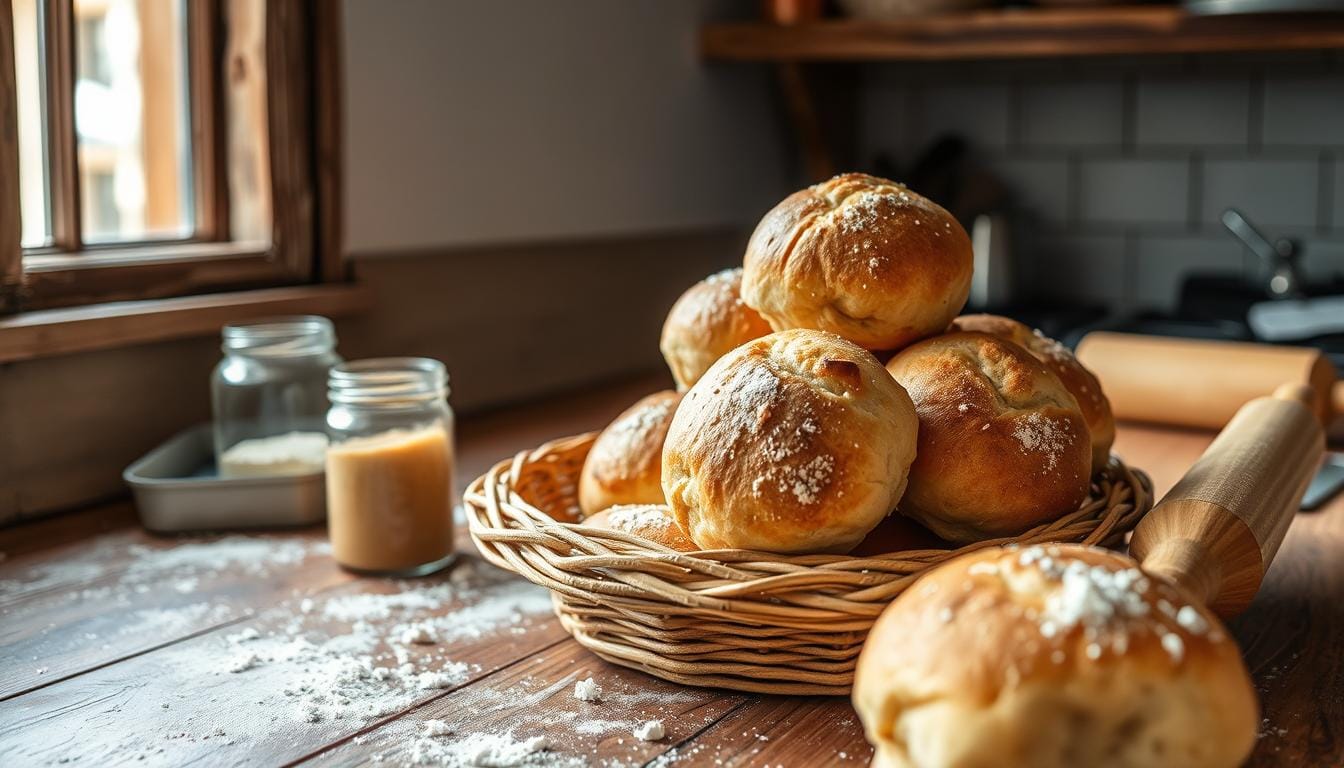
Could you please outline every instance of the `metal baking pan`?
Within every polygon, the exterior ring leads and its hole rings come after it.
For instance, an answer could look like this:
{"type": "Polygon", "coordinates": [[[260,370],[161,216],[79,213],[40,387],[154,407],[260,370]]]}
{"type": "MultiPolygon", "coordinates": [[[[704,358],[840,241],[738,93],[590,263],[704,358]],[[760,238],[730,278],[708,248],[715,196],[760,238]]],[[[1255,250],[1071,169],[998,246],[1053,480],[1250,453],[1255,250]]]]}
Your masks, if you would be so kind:
{"type": "Polygon", "coordinates": [[[132,490],[140,518],[145,527],[153,531],[168,532],[299,526],[322,522],[326,514],[324,472],[316,472],[293,476],[228,478],[220,477],[215,466],[211,424],[203,424],[178,434],[129,466],[122,477],[132,490]]]}

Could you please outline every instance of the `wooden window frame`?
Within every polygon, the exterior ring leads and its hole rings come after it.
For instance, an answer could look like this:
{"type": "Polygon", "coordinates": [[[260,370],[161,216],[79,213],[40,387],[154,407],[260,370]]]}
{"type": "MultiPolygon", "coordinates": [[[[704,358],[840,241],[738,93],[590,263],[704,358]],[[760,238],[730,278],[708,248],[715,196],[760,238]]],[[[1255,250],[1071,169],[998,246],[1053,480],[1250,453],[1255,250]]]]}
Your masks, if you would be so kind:
{"type": "MultiPolygon", "coordinates": [[[[52,248],[24,251],[20,245],[21,220],[18,194],[0,195],[0,316],[104,302],[178,297],[214,292],[337,281],[348,277],[340,259],[340,137],[339,6],[336,0],[263,0],[265,43],[261,57],[243,48],[224,50],[222,18],[255,0],[192,0],[187,25],[192,44],[188,45],[196,235],[191,240],[88,246],[78,240],[79,195],[72,99],[50,97],[73,93],[74,62],[69,1],[62,0],[47,15],[49,114],[52,193],[64,198],[52,204],[52,248]],[[229,166],[228,147],[246,142],[233,134],[224,113],[231,99],[245,98],[259,68],[264,76],[269,181],[270,233],[266,240],[249,242],[231,239],[229,182],[246,177],[229,166]]],[[[0,0],[0,141],[0,188],[18,189],[17,95],[11,0],[0,0]]]]}

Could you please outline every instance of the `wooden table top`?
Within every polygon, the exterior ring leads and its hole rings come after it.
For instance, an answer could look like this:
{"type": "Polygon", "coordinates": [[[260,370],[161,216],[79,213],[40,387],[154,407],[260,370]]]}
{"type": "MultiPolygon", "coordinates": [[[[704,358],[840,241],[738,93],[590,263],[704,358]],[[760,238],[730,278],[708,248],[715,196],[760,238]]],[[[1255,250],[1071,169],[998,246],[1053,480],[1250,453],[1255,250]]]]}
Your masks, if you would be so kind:
{"type": "MultiPolygon", "coordinates": [[[[866,765],[871,752],[846,698],[775,697],[686,688],[603,662],[570,640],[553,618],[545,592],[482,562],[463,535],[461,563],[448,573],[410,582],[354,577],[331,562],[323,529],[225,536],[162,537],[144,533],[126,502],[0,530],[0,765],[225,764],[471,764],[472,759],[533,765],[787,766],[866,765]],[[420,646],[398,636],[407,623],[437,621],[439,642],[420,646]],[[634,727],[650,718],[663,721],[667,737],[651,742],[633,737],[634,727]],[[600,703],[578,701],[574,683],[591,676],[605,692],[600,703]]],[[[1297,517],[1253,607],[1232,624],[1261,696],[1264,717],[1252,765],[1340,766],[1344,757],[1344,499],[1297,517]]],[[[662,380],[642,379],[464,421],[459,431],[460,483],[483,472],[490,463],[550,438],[598,427],[662,380]]],[[[1183,473],[1211,438],[1202,433],[1123,425],[1115,449],[1131,463],[1150,471],[1160,496],[1183,473]]]]}

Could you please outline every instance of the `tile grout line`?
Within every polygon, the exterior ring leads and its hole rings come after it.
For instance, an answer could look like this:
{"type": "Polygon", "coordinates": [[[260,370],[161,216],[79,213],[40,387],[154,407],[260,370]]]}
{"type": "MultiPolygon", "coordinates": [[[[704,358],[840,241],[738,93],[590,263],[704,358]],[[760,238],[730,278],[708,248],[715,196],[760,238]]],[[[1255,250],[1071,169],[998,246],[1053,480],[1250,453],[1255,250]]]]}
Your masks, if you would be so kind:
{"type": "Polygon", "coordinates": [[[1203,222],[1202,207],[1204,200],[1204,158],[1199,149],[1191,152],[1189,159],[1188,174],[1189,188],[1187,198],[1188,209],[1186,218],[1187,230],[1195,232],[1200,231],[1203,222]]]}
{"type": "Polygon", "coordinates": [[[1337,223],[1333,219],[1333,212],[1335,199],[1339,192],[1334,185],[1337,159],[1333,152],[1328,150],[1323,150],[1320,155],[1318,171],[1319,175],[1317,199],[1318,208],[1317,217],[1317,232],[1321,234],[1329,234],[1337,223]]]}
{"type": "Polygon", "coordinates": [[[1263,150],[1263,130],[1265,79],[1263,71],[1259,71],[1248,78],[1247,153],[1253,155],[1259,155],[1263,150]]]}

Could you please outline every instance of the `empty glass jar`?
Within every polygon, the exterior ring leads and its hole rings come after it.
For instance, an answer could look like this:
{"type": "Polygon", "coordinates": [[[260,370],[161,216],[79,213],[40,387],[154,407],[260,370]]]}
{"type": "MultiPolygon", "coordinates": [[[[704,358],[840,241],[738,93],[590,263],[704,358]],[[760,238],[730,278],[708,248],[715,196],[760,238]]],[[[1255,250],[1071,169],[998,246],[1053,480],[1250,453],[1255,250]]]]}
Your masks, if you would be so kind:
{"type": "Polygon", "coordinates": [[[225,454],[244,440],[281,437],[293,433],[312,438],[325,434],[324,418],[328,405],[326,388],[329,369],[342,360],[335,352],[336,338],[332,323],[321,316],[287,316],[225,325],[222,334],[224,356],[214,370],[211,389],[214,419],[214,444],[216,456],[225,474],[225,454]]]}

